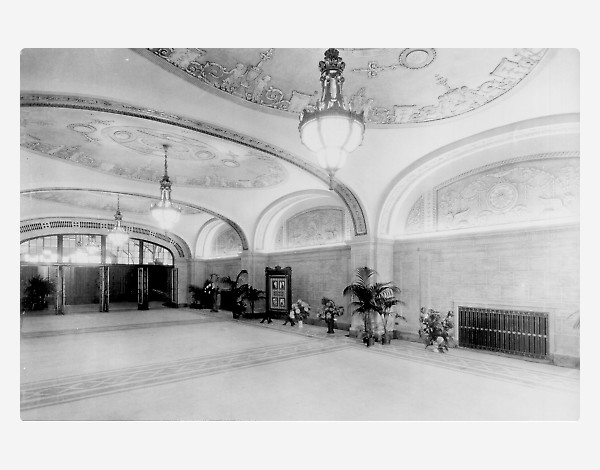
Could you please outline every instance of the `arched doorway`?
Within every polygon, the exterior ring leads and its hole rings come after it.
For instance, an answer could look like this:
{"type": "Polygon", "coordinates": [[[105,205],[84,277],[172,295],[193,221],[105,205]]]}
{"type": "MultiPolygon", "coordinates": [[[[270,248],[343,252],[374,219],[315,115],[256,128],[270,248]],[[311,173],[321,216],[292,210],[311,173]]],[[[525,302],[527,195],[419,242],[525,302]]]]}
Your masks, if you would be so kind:
{"type": "Polygon", "coordinates": [[[168,248],[145,240],[132,238],[123,246],[113,246],[106,236],[89,234],[60,234],[29,239],[21,242],[21,297],[23,308],[41,313],[55,313],[60,314],[74,312],[121,310],[132,309],[146,310],[152,305],[177,306],[178,275],[172,252],[168,248]],[[31,303],[31,288],[32,282],[37,285],[50,285],[51,289],[45,296],[43,302],[31,303]]]}

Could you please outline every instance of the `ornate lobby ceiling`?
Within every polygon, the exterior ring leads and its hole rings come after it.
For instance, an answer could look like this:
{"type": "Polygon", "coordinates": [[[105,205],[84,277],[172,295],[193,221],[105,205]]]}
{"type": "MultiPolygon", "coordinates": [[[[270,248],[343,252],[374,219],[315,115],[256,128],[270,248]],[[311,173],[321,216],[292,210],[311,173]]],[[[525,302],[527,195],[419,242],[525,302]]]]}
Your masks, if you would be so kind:
{"type": "Polygon", "coordinates": [[[21,147],[49,158],[60,159],[78,166],[135,180],[159,182],[164,172],[164,155],[163,144],[168,144],[168,173],[175,185],[210,188],[261,188],[273,186],[283,182],[287,176],[287,172],[279,160],[262,152],[217,138],[184,129],[127,116],[84,110],[48,107],[26,107],[21,109],[20,125],[21,147]]]}
{"type": "MultiPolygon", "coordinates": [[[[436,121],[463,114],[490,103],[516,86],[536,67],[546,53],[546,49],[445,49],[423,48],[375,49],[340,49],[340,54],[346,63],[345,72],[344,97],[355,110],[364,111],[368,123],[390,125],[436,121]]],[[[180,74],[195,83],[240,101],[255,104],[257,108],[297,113],[314,105],[319,96],[320,88],[318,63],[323,59],[324,49],[251,49],[155,48],[137,51],[174,73],[180,74]]]]}

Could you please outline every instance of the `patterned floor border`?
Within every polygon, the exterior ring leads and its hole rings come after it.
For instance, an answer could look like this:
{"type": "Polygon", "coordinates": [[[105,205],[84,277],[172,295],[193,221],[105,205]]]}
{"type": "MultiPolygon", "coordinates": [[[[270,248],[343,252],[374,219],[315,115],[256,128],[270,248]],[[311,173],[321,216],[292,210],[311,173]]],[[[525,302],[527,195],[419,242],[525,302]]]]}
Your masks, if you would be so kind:
{"type": "Polygon", "coordinates": [[[158,328],[172,326],[178,326],[205,323],[214,323],[227,321],[225,319],[207,318],[200,318],[196,319],[139,323],[133,323],[118,325],[110,325],[94,327],[76,328],[53,330],[22,332],[21,337],[25,339],[38,338],[76,334],[111,332],[135,329],[158,328]]]}
{"type": "Polygon", "coordinates": [[[28,383],[21,386],[21,411],[65,403],[115,393],[194,379],[205,376],[234,371],[240,369],[259,366],[342,350],[350,346],[326,341],[315,342],[309,341],[296,342],[298,343],[253,348],[230,353],[189,358],[155,364],[145,365],[102,372],[28,383]]]}
{"type": "MultiPolygon", "coordinates": [[[[560,373],[553,373],[549,371],[534,370],[530,367],[524,368],[532,365],[517,358],[510,357],[505,359],[514,361],[514,365],[497,363],[499,362],[461,356],[464,350],[452,348],[448,353],[435,353],[429,348],[402,340],[393,340],[391,344],[383,345],[377,343],[372,347],[368,348],[356,338],[347,337],[347,331],[337,329],[335,334],[330,336],[325,333],[325,327],[304,326],[303,328],[291,328],[277,324],[268,326],[268,328],[281,332],[314,338],[328,337],[368,352],[381,354],[461,372],[537,388],[541,385],[562,391],[579,393],[579,377],[570,377],[560,373]]],[[[249,321],[240,321],[241,324],[262,328],[267,326],[249,321]]]]}
{"type": "Polygon", "coordinates": [[[377,344],[373,347],[367,348],[355,338],[349,338],[345,330],[336,330],[335,335],[327,335],[323,327],[307,325],[303,328],[282,326],[280,319],[269,325],[251,321],[228,318],[221,313],[199,312],[202,316],[197,319],[174,321],[141,323],[26,333],[22,337],[28,338],[145,328],[155,328],[204,323],[216,323],[230,320],[245,326],[270,330],[297,336],[303,340],[290,344],[264,346],[221,354],[188,358],[171,361],[119,369],[98,373],[80,375],[27,383],[21,386],[21,411],[132,390],[194,379],[205,376],[229,372],[239,369],[253,367],[352,348],[372,353],[469,374],[537,388],[544,387],[575,393],[579,393],[579,379],[541,370],[524,369],[518,362],[513,365],[461,356],[459,351],[453,350],[445,354],[434,353],[409,342],[397,340],[388,345],[377,344]]]}

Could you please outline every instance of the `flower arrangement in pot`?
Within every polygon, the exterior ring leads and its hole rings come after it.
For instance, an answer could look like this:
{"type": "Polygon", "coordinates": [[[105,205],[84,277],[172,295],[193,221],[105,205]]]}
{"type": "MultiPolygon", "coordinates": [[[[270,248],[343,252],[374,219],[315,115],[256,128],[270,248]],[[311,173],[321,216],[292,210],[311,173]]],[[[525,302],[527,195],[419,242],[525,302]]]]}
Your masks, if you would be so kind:
{"type": "Polygon", "coordinates": [[[322,306],[320,310],[317,315],[319,319],[324,319],[328,327],[327,334],[334,334],[334,323],[337,316],[341,316],[344,312],[344,308],[341,306],[336,306],[335,302],[329,298],[323,297],[321,301],[322,306]]]}
{"type": "Polygon", "coordinates": [[[300,327],[304,326],[303,325],[303,320],[308,317],[310,312],[310,308],[309,304],[299,299],[298,301],[292,304],[288,316],[285,321],[284,326],[288,321],[291,323],[291,327],[295,325],[295,321],[298,321],[300,327]]]}
{"type": "Polygon", "coordinates": [[[203,294],[205,299],[207,303],[211,305],[211,311],[218,312],[218,297],[219,289],[216,283],[217,277],[215,274],[211,274],[211,278],[206,280],[203,289],[203,294]]]}
{"type": "Polygon", "coordinates": [[[440,312],[430,308],[426,310],[423,306],[420,310],[420,315],[419,319],[421,326],[419,330],[419,335],[423,340],[426,347],[433,346],[435,352],[445,353],[448,349],[448,344],[451,330],[455,327],[452,319],[454,315],[452,311],[448,311],[447,315],[443,318],[440,312]]]}

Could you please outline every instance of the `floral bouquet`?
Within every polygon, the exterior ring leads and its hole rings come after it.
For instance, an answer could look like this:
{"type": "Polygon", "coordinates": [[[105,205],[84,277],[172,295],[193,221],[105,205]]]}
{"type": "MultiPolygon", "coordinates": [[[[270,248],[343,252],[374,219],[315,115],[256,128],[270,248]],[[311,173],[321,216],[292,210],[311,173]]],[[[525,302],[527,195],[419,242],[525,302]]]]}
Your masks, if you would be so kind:
{"type": "Polygon", "coordinates": [[[335,317],[338,316],[343,315],[345,308],[336,306],[334,301],[330,299],[324,297],[321,301],[322,306],[317,316],[322,319],[326,322],[328,329],[327,333],[330,334],[334,333],[334,325],[335,317]]]}
{"type": "Polygon", "coordinates": [[[443,353],[448,350],[449,333],[455,327],[452,318],[454,315],[452,311],[448,311],[447,315],[443,318],[438,311],[431,309],[426,309],[422,306],[419,319],[421,326],[419,334],[426,346],[433,346],[435,351],[443,353]]]}
{"type": "Polygon", "coordinates": [[[317,313],[318,318],[322,319],[326,321],[335,320],[335,317],[343,315],[344,311],[344,307],[337,306],[333,300],[326,298],[322,298],[321,302],[322,306],[318,314],[317,313]]]}
{"type": "Polygon", "coordinates": [[[216,284],[210,280],[206,280],[205,284],[203,289],[205,294],[209,296],[212,295],[219,290],[216,284]]]}
{"type": "Polygon", "coordinates": [[[299,321],[303,320],[309,316],[310,308],[309,304],[299,299],[298,301],[291,305],[290,315],[289,313],[290,318],[295,319],[299,321]]]}

